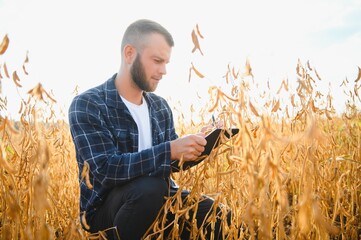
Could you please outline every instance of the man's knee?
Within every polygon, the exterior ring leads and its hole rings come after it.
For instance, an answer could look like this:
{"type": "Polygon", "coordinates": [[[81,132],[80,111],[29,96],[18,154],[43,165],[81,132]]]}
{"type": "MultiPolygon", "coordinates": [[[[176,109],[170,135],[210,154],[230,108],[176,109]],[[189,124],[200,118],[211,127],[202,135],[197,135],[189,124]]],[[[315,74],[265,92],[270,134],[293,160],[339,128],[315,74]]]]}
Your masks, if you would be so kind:
{"type": "Polygon", "coordinates": [[[126,215],[130,214],[133,216],[141,215],[148,219],[149,216],[149,221],[156,216],[163,205],[165,200],[165,196],[167,192],[167,184],[165,180],[159,178],[151,177],[142,177],[133,181],[131,191],[128,192],[125,203],[123,205],[119,210],[119,214],[126,215]],[[144,216],[147,215],[147,217],[144,216]]]}
{"type": "Polygon", "coordinates": [[[163,179],[151,177],[142,177],[137,179],[136,179],[130,183],[125,202],[116,213],[113,224],[118,230],[122,239],[140,239],[156,218],[164,203],[164,196],[167,191],[167,183],[163,179]]]}
{"type": "Polygon", "coordinates": [[[129,197],[132,201],[149,203],[159,202],[159,200],[162,205],[163,204],[164,196],[166,195],[168,186],[165,180],[160,178],[150,177],[141,177],[143,178],[135,179],[136,183],[134,186],[134,191],[132,191],[132,196],[129,197]]]}

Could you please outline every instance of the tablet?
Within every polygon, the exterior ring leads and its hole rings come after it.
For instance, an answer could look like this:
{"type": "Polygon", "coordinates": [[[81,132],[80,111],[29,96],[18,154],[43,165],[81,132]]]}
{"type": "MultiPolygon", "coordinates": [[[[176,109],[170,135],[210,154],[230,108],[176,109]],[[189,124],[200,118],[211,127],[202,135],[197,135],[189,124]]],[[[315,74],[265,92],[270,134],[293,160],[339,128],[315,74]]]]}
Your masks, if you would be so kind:
{"type": "Polygon", "coordinates": [[[239,132],[239,128],[233,128],[229,130],[222,129],[218,128],[217,128],[213,130],[206,136],[207,143],[203,152],[195,161],[189,161],[183,162],[182,166],[179,166],[180,161],[179,160],[175,160],[171,162],[171,167],[173,172],[177,172],[181,170],[181,169],[186,170],[198,164],[208,157],[214,148],[218,147],[221,143],[221,134],[223,134],[226,139],[226,140],[237,134],[239,132]]]}
{"type": "Polygon", "coordinates": [[[221,134],[224,134],[225,139],[229,139],[235,135],[239,132],[239,129],[237,128],[233,128],[229,130],[218,128],[217,128],[213,130],[204,138],[207,140],[207,144],[206,144],[205,149],[202,153],[201,156],[208,155],[210,155],[211,151],[215,148],[219,146],[221,142],[221,134]]]}

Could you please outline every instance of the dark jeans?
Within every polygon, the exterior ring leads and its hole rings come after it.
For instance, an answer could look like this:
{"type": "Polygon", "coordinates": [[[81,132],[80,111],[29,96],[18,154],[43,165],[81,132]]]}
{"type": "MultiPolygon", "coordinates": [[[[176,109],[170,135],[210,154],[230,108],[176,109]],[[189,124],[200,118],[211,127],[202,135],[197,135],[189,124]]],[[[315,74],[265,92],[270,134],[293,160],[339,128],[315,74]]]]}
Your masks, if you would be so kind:
{"type": "MultiPolygon", "coordinates": [[[[94,233],[100,230],[104,230],[115,226],[121,240],[140,240],[156,218],[165,201],[164,196],[168,196],[169,190],[168,185],[166,181],[162,179],[153,177],[140,177],[123,186],[115,187],[108,195],[103,205],[98,208],[94,217],[90,223],[91,229],[90,231],[94,233]]],[[[203,221],[213,208],[213,199],[207,198],[199,202],[198,209],[196,213],[197,224],[199,228],[203,221]]],[[[219,219],[215,225],[215,236],[221,236],[221,223],[219,219]]],[[[107,239],[118,239],[115,229],[107,232],[107,239]]],[[[189,239],[189,232],[185,226],[181,236],[182,239],[189,239]]],[[[170,213],[167,216],[168,223],[174,220],[174,215],[170,213]]],[[[183,201],[188,195],[188,191],[183,191],[182,196],[183,201]]],[[[230,223],[231,214],[226,215],[228,223],[230,223]]],[[[211,227],[209,224],[207,231],[210,237],[211,227]]],[[[174,196],[175,190],[171,190],[170,194],[174,196]]],[[[194,214],[191,211],[190,218],[194,214]]],[[[217,209],[218,214],[221,209],[217,209]]]]}

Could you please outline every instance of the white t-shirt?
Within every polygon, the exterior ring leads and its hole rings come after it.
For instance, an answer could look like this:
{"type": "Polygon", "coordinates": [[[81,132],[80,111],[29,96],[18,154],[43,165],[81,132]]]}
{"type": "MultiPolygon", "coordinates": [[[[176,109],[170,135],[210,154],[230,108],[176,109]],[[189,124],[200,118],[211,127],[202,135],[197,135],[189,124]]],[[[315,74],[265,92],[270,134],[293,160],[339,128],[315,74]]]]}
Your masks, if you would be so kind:
{"type": "Polygon", "coordinates": [[[148,106],[146,101],[143,96],[142,105],[137,105],[126,100],[125,98],[121,97],[131,114],[138,127],[138,150],[139,152],[145,149],[152,147],[152,141],[151,130],[149,113],[148,106]]]}

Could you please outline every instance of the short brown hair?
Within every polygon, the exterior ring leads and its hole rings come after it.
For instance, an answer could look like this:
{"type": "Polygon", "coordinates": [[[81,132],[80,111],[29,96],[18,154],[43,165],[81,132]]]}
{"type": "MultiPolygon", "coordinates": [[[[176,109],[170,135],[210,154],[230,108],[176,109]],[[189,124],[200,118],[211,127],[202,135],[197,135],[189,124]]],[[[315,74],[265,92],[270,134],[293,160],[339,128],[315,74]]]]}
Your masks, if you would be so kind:
{"type": "Polygon", "coordinates": [[[153,33],[157,33],[162,35],[165,39],[170,47],[174,47],[174,41],[172,36],[163,26],[158,23],[151,20],[145,19],[141,19],[134,22],[128,26],[124,34],[121,46],[123,52],[123,50],[126,44],[130,44],[140,50],[144,40],[146,36],[153,33]]]}

